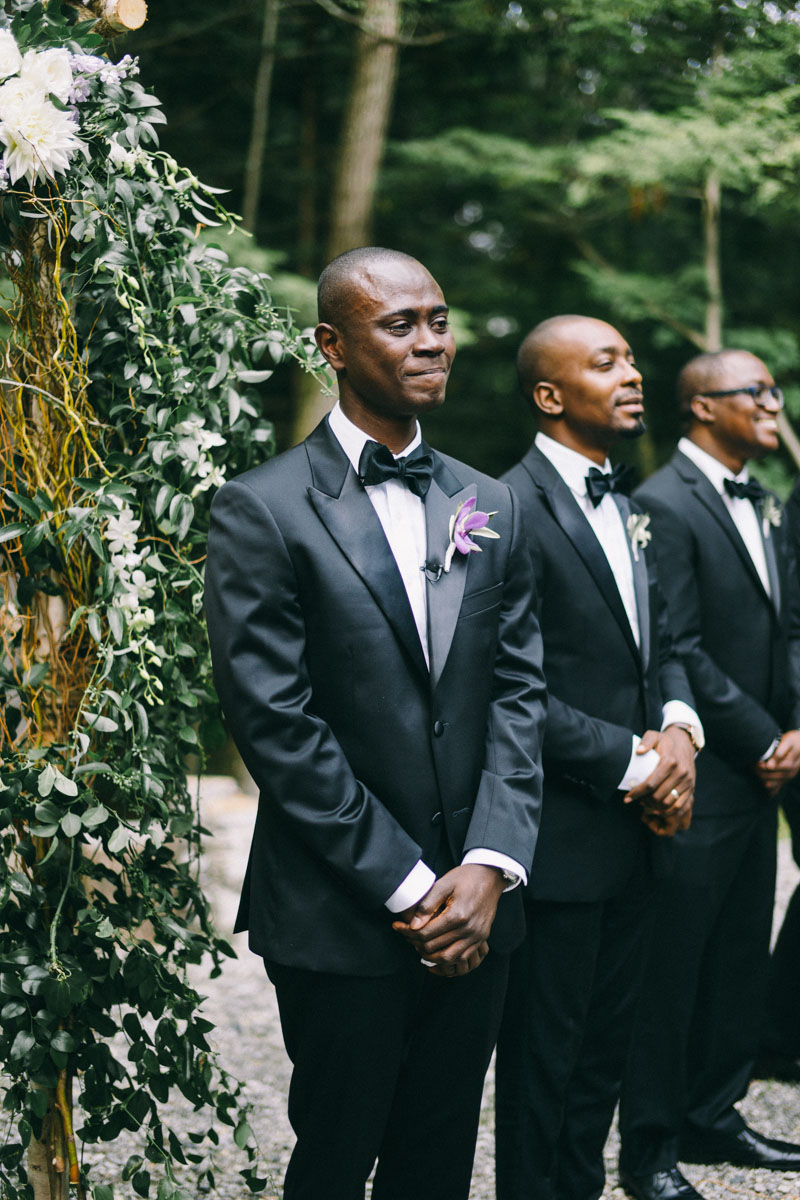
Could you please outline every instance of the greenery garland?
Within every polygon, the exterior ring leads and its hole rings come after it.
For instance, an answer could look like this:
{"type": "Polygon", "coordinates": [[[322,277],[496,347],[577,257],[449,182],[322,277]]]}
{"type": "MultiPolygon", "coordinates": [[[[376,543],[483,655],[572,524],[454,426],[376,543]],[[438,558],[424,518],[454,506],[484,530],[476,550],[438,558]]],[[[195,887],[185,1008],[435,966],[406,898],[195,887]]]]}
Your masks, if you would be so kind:
{"type": "Polygon", "coordinates": [[[207,1154],[216,1142],[215,1120],[228,1125],[248,1161],[241,1174],[252,1191],[263,1189],[240,1087],[215,1062],[186,968],[210,954],[215,975],[230,947],[214,931],[197,875],[202,827],[186,782],[186,754],[199,751],[197,728],[218,721],[202,618],[202,573],[210,494],[222,479],[272,452],[272,433],[258,389],[287,355],[316,370],[312,342],[271,302],[268,277],[230,266],[223,250],[198,236],[201,226],[232,224],[211,190],[157,148],[161,108],[136,80],[136,63],[127,56],[115,64],[99,53],[100,39],[73,9],[54,0],[10,0],[0,23],[0,250],[11,285],[3,308],[8,331],[0,383],[0,832],[0,1057],[10,1129],[0,1149],[0,1193],[10,1199],[76,1195],[111,1200],[113,1188],[92,1183],[78,1156],[72,1113],[73,1082],[78,1081],[83,1142],[110,1142],[123,1130],[140,1130],[142,1153],[132,1156],[122,1174],[139,1196],[151,1194],[151,1164],[157,1164],[158,1200],[190,1196],[177,1181],[176,1166],[190,1162],[213,1187],[207,1154]],[[209,1110],[210,1123],[183,1145],[162,1110],[176,1088],[198,1109],[209,1110]],[[128,1042],[124,1059],[108,1045],[119,1034],[128,1042]]]}

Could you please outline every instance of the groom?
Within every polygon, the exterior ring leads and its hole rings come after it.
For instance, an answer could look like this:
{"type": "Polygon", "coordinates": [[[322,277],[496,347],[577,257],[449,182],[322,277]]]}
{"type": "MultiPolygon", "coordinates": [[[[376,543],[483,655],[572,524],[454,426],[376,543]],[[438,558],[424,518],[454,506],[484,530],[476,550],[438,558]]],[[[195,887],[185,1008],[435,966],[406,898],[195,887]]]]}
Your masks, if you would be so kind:
{"type": "Polygon", "coordinates": [[[515,501],[506,486],[426,447],[416,419],[442,404],[455,347],[441,290],[420,262],[397,252],[367,247],[337,257],[319,279],[317,345],[337,376],[340,402],[303,444],[225,485],[214,501],[209,539],[206,604],[216,686],[239,749],[261,793],[237,928],[246,929],[276,988],[285,1043],[294,1066],[288,1111],[297,1139],[285,1180],[285,1200],[357,1200],[376,1161],[373,1200],[467,1200],[483,1079],[495,1040],[506,984],[508,954],[523,936],[519,882],[526,882],[536,838],[541,790],[539,751],[545,704],[539,632],[531,607],[531,568],[515,501]]]}

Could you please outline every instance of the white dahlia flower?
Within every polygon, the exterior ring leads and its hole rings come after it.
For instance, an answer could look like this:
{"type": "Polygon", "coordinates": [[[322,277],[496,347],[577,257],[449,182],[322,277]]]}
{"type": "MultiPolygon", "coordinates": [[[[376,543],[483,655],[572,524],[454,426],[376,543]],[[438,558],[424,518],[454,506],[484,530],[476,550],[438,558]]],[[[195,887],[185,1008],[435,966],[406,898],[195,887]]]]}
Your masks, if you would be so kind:
{"type": "Polygon", "coordinates": [[[8,29],[2,29],[0,33],[0,79],[4,79],[18,72],[22,64],[22,58],[13,34],[8,29]]]}
{"type": "Polygon", "coordinates": [[[77,135],[79,126],[69,114],[58,109],[42,93],[30,88],[21,80],[11,80],[0,87],[0,137],[6,148],[5,161],[12,184],[24,176],[30,186],[50,175],[67,170],[71,156],[83,145],[77,135]],[[20,89],[12,85],[22,84],[20,89]]]}
{"type": "Polygon", "coordinates": [[[24,54],[20,76],[23,81],[30,82],[41,89],[46,95],[55,94],[64,104],[68,101],[72,85],[72,71],[70,63],[71,57],[70,52],[63,48],[52,48],[43,51],[29,50],[24,54]]]}

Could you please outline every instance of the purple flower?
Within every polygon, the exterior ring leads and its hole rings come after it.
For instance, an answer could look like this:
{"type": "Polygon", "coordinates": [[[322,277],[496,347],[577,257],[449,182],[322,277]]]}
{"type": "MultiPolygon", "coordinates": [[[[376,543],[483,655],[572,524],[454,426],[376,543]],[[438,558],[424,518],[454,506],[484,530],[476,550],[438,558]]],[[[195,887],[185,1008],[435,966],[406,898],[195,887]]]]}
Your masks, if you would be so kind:
{"type": "Polygon", "coordinates": [[[477,498],[473,495],[461,503],[456,512],[451,516],[449,530],[450,542],[445,556],[444,571],[449,572],[455,550],[465,556],[475,551],[480,552],[482,548],[472,540],[472,537],[482,537],[496,539],[501,536],[487,525],[496,512],[488,513],[476,510],[477,498]]]}

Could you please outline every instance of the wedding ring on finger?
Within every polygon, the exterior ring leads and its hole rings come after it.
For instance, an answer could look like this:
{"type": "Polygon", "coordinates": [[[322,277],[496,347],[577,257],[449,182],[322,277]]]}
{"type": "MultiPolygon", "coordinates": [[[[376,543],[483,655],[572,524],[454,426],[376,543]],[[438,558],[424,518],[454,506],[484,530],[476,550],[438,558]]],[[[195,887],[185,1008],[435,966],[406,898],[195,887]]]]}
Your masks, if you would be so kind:
{"type": "Polygon", "coordinates": [[[673,787],[669,793],[673,800],[677,802],[680,798],[680,794],[677,789],[673,787]]]}

